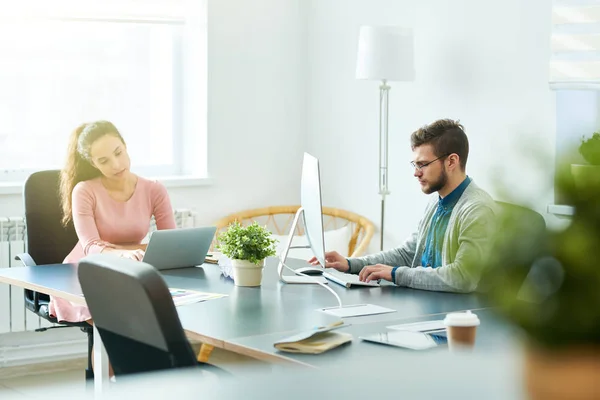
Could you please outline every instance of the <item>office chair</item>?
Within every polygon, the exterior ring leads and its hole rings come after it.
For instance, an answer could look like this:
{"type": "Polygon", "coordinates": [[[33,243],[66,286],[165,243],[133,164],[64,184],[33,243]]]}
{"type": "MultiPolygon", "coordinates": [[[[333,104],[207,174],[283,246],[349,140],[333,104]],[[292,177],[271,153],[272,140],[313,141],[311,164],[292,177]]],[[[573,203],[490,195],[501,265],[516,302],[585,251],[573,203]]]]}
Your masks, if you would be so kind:
{"type": "Polygon", "coordinates": [[[540,253],[546,250],[544,244],[546,229],[546,224],[542,215],[532,209],[522,206],[505,202],[495,201],[499,208],[499,215],[501,219],[501,224],[505,227],[510,227],[511,231],[509,234],[519,236],[518,244],[519,248],[524,250],[528,249],[536,253],[540,253]]]}
{"type": "Polygon", "coordinates": [[[539,271],[539,261],[544,259],[550,252],[545,219],[537,212],[529,208],[505,202],[496,201],[498,208],[498,225],[492,238],[490,255],[487,267],[479,287],[490,289],[501,282],[510,280],[513,287],[521,287],[527,279],[538,279],[531,271],[539,271]]]}
{"type": "Polygon", "coordinates": [[[158,271],[148,264],[107,254],[94,254],[84,258],[79,262],[78,273],[79,281],[86,301],[111,363],[115,376],[178,368],[199,368],[227,375],[228,373],[215,366],[197,361],[195,354],[186,337],[173,302],[169,289],[158,271]]]}
{"type": "MultiPolygon", "coordinates": [[[[62,211],[59,194],[59,170],[49,170],[32,173],[25,182],[23,194],[24,200],[27,253],[18,254],[15,258],[27,266],[54,264],[61,264],[79,240],[71,221],[67,227],[62,226],[62,211]]],[[[25,289],[25,307],[40,317],[50,322],[58,325],[51,328],[79,327],[88,335],[88,363],[85,375],[87,380],[93,380],[93,371],[91,362],[93,341],[93,328],[85,321],[76,323],[66,322],[58,322],[56,318],[50,316],[48,306],[50,299],[48,295],[30,290],[25,289]]],[[[49,328],[40,328],[35,331],[44,331],[49,328]]]]}

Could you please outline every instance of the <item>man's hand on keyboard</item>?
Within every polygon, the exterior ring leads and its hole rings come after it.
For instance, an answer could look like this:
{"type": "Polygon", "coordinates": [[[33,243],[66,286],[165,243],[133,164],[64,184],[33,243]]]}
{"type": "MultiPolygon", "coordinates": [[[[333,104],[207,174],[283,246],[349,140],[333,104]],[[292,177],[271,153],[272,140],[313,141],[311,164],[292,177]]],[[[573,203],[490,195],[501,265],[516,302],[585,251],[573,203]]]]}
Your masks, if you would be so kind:
{"type": "MultiPolygon", "coordinates": [[[[345,257],[334,251],[330,251],[325,253],[326,268],[333,268],[341,272],[349,272],[349,267],[347,259],[345,257]]],[[[319,263],[315,256],[307,261],[313,265],[318,265],[319,263]]]]}
{"type": "Polygon", "coordinates": [[[359,280],[365,282],[376,281],[382,279],[389,281],[393,280],[392,279],[391,274],[393,267],[391,266],[380,264],[368,266],[363,267],[359,274],[359,280]]]}

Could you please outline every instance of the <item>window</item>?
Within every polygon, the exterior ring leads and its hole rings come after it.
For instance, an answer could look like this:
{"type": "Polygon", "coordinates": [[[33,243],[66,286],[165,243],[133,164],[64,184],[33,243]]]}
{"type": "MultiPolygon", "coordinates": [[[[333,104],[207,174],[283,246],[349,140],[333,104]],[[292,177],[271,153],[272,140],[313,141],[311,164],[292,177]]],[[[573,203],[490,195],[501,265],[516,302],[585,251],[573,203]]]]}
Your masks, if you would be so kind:
{"type": "Polygon", "coordinates": [[[600,89],[600,0],[555,0],[552,11],[553,32],[552,37],[552,57],[550,63],[550,80],[553,88],[587,89],[592,88],[600,89]]]}
{"type": "MultiPolygon", "coordinates": [[[[75,128],[83,122],[105,119],[114,123],[126,140],[135,172],[154,177],[188,174],[206,175],[206,156],[205,65],[205,25],[202,18],[202,10],[190,10],[182,0],[121,1],[103,1],[101,9],[89,2],[54,1],[51,9],[36,8],[36,15],[24,9],[14,16],[0,19],[0,140],[0,170],[4,171],[0,179],[6,181],[22,180],[34,170],[60,168],[64,162],[68,137],[75,128]],[[189,112],[191,104],[204,106],[204,110],[189,112]],[[186,161],[193,158],[193,166],[186,161]]],[[[197,7],[203,2],[189,1],[197,7]]]]}
{"type": "MultiPolygon", "coordinates": [[[[598,124],[600,120],[600,0],[555,0],[552,6],[552,53],[550,63],[550,87],[555,90],[556,106],[556,156],[555,173],[563,166],[586,163],[578,150],[582,138],[589,137],[600,128],[598,124]]],[[[566,204],[562,194],[555,191],[555,205],[548,207],[549,212],[561,215],[572,215],[573,209],[566,204]]]]}

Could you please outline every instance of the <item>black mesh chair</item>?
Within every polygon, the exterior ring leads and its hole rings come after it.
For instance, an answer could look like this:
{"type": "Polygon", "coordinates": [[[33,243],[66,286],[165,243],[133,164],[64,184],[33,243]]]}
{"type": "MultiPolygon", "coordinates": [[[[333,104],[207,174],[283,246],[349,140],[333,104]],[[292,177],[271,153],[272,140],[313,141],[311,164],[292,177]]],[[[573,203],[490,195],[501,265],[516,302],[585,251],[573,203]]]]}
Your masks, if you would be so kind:
{"type": "MultiPolygon", "coordinates": [[[[27,266],[56,264],[60,264],[79,241],[72,223],[65,227],[61,224],[62,214],[59,193],[59,170],[49,170],[34,173],[28,177],[24,185],[24,199],[27,253],[18,254],[15,258],[27,266]]],[[[25,289],[25,307],[42,318],[52,323],[59,324],[51,328],[74,327],[79,327],[88,335],[88,364],[85,375],[88,380],[93,379],[93,372],[91,363],[93,340],[93,328],[86,322],[73,323],[65,322],[58,323],[57,319],[49,315],[49,295],[25,289]]],[[[35,331],[44,331],[50,328],[40,328],[35,331]]]]}
{"type": "Polygon", "coordinates": [[[159,272],[148,264],[107,254],[95,254],[86,257],[79,262],[78,275],[83,294],[110,360],[115,376],[179,368],[200,368],[228,376],[229,374],[217,367],[209,364],[198,362],[191,346],[186,337],[173,302],[169,289],[159,272]]]}

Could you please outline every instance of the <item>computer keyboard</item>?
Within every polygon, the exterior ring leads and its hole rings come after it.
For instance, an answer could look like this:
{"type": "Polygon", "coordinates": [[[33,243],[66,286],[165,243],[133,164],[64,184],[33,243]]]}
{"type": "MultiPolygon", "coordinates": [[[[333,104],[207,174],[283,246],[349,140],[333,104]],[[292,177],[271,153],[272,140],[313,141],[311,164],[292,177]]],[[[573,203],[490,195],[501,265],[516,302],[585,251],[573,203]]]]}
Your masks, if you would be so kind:
{"type": "Polygon", "coordinates": [[[365,286],[376,287],[380,286],[379,281],[364,282],[360,281],[358,275],[344,273],[334,270],[323,272],[322,276],[331,281],[339,284],[343,286],[350,287],[354,285],[357,286],[365,286]]]}

